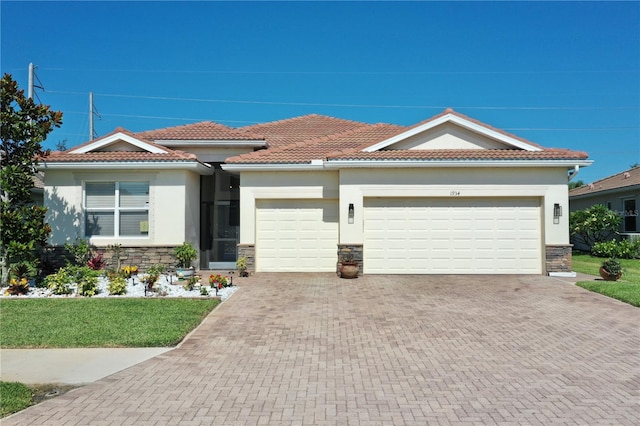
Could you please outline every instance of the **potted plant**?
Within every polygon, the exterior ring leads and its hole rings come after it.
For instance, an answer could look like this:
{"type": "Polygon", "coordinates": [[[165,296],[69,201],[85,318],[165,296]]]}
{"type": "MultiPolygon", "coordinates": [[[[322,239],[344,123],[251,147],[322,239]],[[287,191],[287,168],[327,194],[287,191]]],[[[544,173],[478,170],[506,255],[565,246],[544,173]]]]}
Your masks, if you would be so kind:
{"type": "Polygon", "coordinates": [[[603,261],[602,265],[599,270],[599,272],[602,278],[607,281],[617,281],[622,275],[622,268],[620,263],[618,260],[611,258],[603,261]]]}
{"type": "Polygon", "coordinates": [[[353,259],[353,253],[346,253],[341,257],[340,262],[340,267],[339,269],[341,278],[350,279],[356,278],[359,273],[359,266],[358,262],[353,259]]]}
{"type": "Polygon", "coordinates": [[[239,272],[239,276],[242,277],[248,277],[249,275],[247,269],[248,269],[247,262],[247,258],[243,256],[239,258],[238,258],[236,262],[236,267],[239,272]]]}
{"type": "Polygon", "coordinates": [[[175,255],[178,261],[181,272],[184,278],[185,277],[193,275],[194,271],[192,265],[193,261],[196,259],[198,254],[196,249],[190,243],[184,242],[182,245],[175,248],[175,255]]]}

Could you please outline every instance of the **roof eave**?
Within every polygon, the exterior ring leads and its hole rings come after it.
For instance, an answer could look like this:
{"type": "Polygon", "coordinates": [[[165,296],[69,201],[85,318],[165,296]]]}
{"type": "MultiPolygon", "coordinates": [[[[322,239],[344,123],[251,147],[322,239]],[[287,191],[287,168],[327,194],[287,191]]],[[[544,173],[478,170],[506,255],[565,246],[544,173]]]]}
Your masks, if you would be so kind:
{"type": "Polygon", "coordinates": [[[208,165],[199,162],[191,161],[159,161],[155,162],[143,161],[132,161],[128,162],[41,162],[39,166],[39,170],[84,170],[88,169],[97,170],[155,170],[159,169],[168,170],[190,170],[202,174],[213,174],[213,168],[208,165]]]}
{"type": "Polygon", "coordinates": [[[572,168],[576,165],[586,167],[592,164],[593,160],[570,160],[564,159],[562,160],[330,160],[325,163],[325,168],[398,168],[409,167],[413,168],[420,167],[565,167],[572,168]]]}
{"type": "Polygon", "coordinates": [[[232,172],[255,171],[313,171],[322,170],[325,168],[325,164],[320,160],[312,160],[311,162],[299,163],[223,163],[221,166],[223,170],[232,172]]]}

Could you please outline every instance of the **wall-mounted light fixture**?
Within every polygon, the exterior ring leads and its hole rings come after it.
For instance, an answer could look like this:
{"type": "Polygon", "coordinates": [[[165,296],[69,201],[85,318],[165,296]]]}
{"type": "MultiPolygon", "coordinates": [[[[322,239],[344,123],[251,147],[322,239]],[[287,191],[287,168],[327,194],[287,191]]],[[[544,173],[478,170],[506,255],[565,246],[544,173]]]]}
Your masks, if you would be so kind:
{"type": "Polygon", "coordinates": [[[353,224],[354,222],[354,204],[352,203],[350,203],[348,209],[348,222],[349,224],[353,224]]]}
{"type": "Polygon", "coordinates": [[[559,224],[560,219],[559,219],[562,215],[562,207],[557,203],[554,204],[553,215],[553,223],[555,224],[559,224]]]}

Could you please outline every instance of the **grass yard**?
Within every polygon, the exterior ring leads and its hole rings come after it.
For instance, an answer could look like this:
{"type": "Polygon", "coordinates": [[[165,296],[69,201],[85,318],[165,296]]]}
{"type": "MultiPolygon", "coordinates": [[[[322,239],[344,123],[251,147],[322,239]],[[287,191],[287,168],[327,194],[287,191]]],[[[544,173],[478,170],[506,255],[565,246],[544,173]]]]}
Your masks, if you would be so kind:
{"type": "Polygon", "coordinates": [[[22,410],[32,405],[32,392],[30,388],[22,383],[14,382],[0,382],[0,417],[4,417],[8,415],[22,410]]]}
{"type": "MultiPolygon", "coordinates": [[[[603,280],[578,282],[577,285],[586,289],[592,291],[617,299],[635,306],[640,307],[640,260],[636,259],[619,259],[623,269],[623,277],[617,282],[608,282],[603,280]]],[[[578,253],[574,253],[572,263],[574,271],[599,276],[599,269],[604,259],[593,257],[588,254],[578,253]]]]}
{"type": "Polygon", "coordinates": [[[47,299],[0,299],[0,312],[2,324],[0,328],[0,348],[62,348],[85,347],[163,347],[176,345],[192,330],[221,302],[217,299],[190,299],[168,298],[147,299],[127,298],[75,299],[51,298],[47,299]]]}

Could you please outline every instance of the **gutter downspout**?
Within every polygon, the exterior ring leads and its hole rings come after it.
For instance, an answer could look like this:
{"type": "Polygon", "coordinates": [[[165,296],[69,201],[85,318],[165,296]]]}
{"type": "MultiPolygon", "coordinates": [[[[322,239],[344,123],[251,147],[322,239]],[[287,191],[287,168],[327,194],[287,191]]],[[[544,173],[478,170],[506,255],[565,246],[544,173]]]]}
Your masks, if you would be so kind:
{"type": "Polygon", "coordinates": [[[568,181],[570,181],[579,173],[580,167],[579,165],[574,165],[574,168],[572,172],[571,171],[568,177],[568,181]]]}

